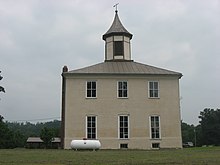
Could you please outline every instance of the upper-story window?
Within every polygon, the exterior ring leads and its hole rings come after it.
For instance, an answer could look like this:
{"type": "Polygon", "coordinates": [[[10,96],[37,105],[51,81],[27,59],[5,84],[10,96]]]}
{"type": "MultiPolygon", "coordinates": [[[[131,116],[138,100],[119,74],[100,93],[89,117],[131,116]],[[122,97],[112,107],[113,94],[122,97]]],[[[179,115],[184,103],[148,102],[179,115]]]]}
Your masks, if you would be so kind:
{"type": "Polygon", "coordinates": [[[159,82],[157,81],[149,81],[148,84],[149,93],[148,94],[150,98],[159,98],[159,82]]]}
{"type": "Polygon", "coordinates": [[[124,54],[123,48],[124,50],[123,45],[123,41],[114,41],[114,56],[123,56],[124,54]]]}
{"type": "Polygon", "coordinates": [[[97,89],[96,81],[87,81],[86,88],[87,86],[87,90],[86,97],[89,98],[96,98],[97,94],[95,93],[97,93],[96,89],[97,89]]]}
{"type": "Polygon", "coordinates": [[[127,81],[118,81],[118,97],[121,98],[127,98],[128,96],[128,85],[127,81]]]}

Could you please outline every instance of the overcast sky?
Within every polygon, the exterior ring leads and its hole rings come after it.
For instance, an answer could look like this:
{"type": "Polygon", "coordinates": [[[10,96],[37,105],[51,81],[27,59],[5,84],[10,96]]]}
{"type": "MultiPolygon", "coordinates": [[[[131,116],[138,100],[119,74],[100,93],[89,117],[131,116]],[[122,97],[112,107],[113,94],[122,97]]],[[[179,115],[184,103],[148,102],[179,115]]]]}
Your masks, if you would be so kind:
{"type": "Polygon", "coordinates": [[[181,110],[181,117],[183,121],[192,124],[198,124],[199,120],[198,117],[200,112],[206,108],[220,108],[220,31],[220,0],[134,0],[120,0],[116,1],[86,0],[0,0],[0,66],[1,74],[4,78],[0,81],[0,85],[5,87],[6,93],[0,93],[0,114],[4,116],[5,120],[23,122],[27,121],[34,122],[43,122],[49,120],[60,119],[61,113],[61,71],[63,66],[67,65],[70,70],[76,69],[104,61],[104,42],[101,37],[109,28],[112,23],[114,16],[114,3],[118,3],[119,16],[123,24],[129,32],[134,35],[131,41],[132,51],[132,57],[134,61],[143,63],[183,73],[183,77],[180,80],[181,110]]]}

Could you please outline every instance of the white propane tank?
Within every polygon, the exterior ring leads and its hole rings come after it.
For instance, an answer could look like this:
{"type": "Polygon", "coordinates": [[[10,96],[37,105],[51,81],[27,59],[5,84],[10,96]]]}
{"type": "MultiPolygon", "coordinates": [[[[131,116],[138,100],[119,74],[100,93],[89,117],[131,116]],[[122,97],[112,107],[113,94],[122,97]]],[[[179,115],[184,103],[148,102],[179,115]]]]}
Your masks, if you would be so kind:
{"type": "Polygon", "coordinates": [[[92,150],[100,149],[101,145],[100,141],[98,140],[72,140],[71,143],[71,148],[73,149],[77,149],[75,150],[80,149],[94,149],[92,150]]]}

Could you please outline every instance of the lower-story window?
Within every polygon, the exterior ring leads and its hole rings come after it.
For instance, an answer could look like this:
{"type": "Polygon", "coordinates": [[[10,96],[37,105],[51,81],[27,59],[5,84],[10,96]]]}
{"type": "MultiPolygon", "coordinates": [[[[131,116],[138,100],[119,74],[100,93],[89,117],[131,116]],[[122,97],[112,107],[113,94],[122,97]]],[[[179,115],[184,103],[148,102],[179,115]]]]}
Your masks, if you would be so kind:
{"type": "Polygon", "coordinates": [[[122,139],[128,139],[129,137],[129,116],[127,115],[120,115],[119,118],[119,138],[122,139]]]}
{"type": "Polygon", "coordinates": [[[97,135],[96,126],[96,116],[87,116],[86,124],[87,128],[86,131],[87,129],[87,139],[96,139],[96,133],[97,135]]]}
{"type": "Polygon", "coordinates": [[[160,137],[160,117],[158,116],[150,116],[150,125],[151,135],[151,139],[159,139],[160,137]]]}

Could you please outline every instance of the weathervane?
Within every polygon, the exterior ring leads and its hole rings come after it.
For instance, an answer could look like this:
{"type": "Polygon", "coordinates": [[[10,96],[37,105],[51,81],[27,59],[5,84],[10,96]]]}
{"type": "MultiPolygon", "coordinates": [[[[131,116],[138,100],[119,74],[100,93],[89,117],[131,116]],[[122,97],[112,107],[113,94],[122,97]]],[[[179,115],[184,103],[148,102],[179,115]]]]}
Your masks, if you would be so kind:
{"type": "Polygon", "coordinates": [[[119,4],[120,3],[116,3],[113,7],[115,7],[115,12],[117,12],[117,7],[119,4]]]}

